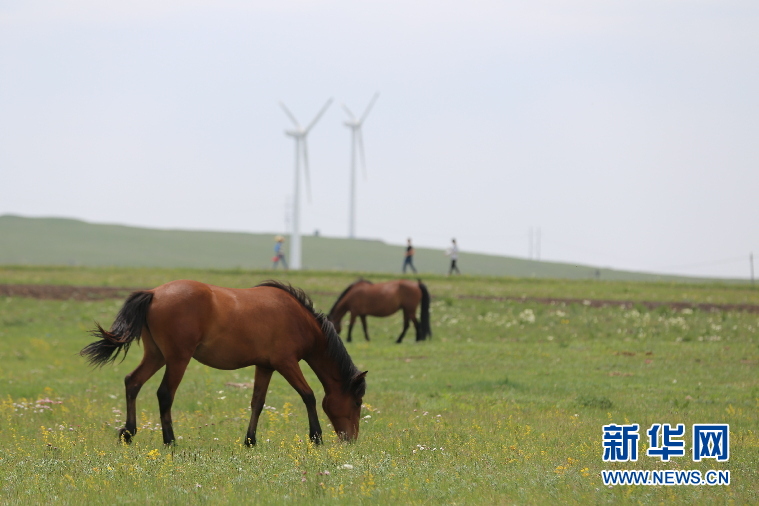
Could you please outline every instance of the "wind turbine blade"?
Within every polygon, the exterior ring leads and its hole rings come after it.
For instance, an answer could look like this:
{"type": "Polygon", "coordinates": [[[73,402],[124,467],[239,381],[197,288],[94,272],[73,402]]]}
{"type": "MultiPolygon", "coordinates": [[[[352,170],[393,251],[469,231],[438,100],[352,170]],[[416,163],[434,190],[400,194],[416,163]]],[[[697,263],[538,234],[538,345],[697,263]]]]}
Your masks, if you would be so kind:
{"type": "Polygon", "coordinates": [[[284,103],[280,101],[279,104],[284,111],[289,117],[292,120],[296,127],[300,128],[300,124],[290,110],[286,107],[284,103]]]}
{"type": "Polygon", "coordinates": [[[306,134],[313,127],[331,104],[333,100],[334,99],[330,98],[323,107],[314,119],[308,126],[305,130],[306,134]]]}
{"type": "Polygon", "coordinates": [[[351,111],[349,110],[345,104],[342,104],[343,109],[344,109],[349,116],[351,120],[355,121],[356,118],[355,117],[351,111]]]}
{"type": "Polygon", "coordinates": [[[362,131],[360,127],[356,129],[356,137],[361,160],[363,174],[365,181],[367,178],[367,174],[365,157],[363,141],[362,131]]]}
{"type": "Polygon", "coordinates": [[[310,204],[312,200],[311,195],[310,179],[308,157],[308,153],[306,137],[304,136],[302,139],[302,144],[304,163],[304,171],[307,193],[308,201],[310,204]]]}
{"type": "Polygon", "coordinates": [[[374,96],[371,101],[361,118],[359,122],[359,123],[363,123],[363,122],[366,118],[374,105],[379,96],[379,92],[376,92],[374,96]]]}

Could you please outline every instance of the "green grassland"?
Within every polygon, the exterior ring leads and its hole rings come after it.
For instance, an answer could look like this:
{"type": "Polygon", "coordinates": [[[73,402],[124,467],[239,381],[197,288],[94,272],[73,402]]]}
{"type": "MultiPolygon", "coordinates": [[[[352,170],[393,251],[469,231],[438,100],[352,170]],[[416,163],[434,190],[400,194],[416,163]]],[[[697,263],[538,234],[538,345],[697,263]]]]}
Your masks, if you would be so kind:
{"type": "MultiPolygon", "coordinates": [[[[138,363],[142,349],[134,347],[124,362],[91,371],[76,353],[93,339],[86,334],[95,320],[108,325],[123,301],[54,301],[7,297],[0,300],[0,502],[10,504],[43,503],[351,503],[547,504],[552,503],[759,503],[759,314],[742,312],[628,308],[464,298],[471,295],[703,301],[757,304],[757,290],[733,285],[567,281],[505,278],[424,276],[433,297],[431,342],[393,344],[401,325],[400,316],[369,320],[372,342],[364,342],[359,328],[347,347],[358,367],[370,370],[358,443],[339,444],[320,411],[326,443],[318,448],[307,442],[307,418],[301,400],[279,375],[274,376],[259,429],[260,444],[250,450],[241,444],[248,421],[251,390],[230,385],[252,382],[253,370],[217,371],[193,362],[180,385],[174,407],[176,447],[162,446],[156,396],[160,373],[145,385],[138,400],[138,433],[132,446],[119,444],[115,432],[124,419],[123,377],[138,363]],[[645,455],[646,429],[653,423],[685,423],[688,433],[693,423],[730,423],[730,462],[692,462],[689,454],[666,463],[645,455]],[[603,486],[599,471],[613,469],[730,469],[730,486],[603,486]],[[635,422],[641,425],[641,455],[636,463],[602,462],[602,424],[635,422]]],[[[0,282],[149,287],[180,276],[231,286],[250,286],[272,276],[266,271],[223,270],[11,267],[0,270],[0,282]]],[[[299,271],[283,278],[310,291],[319,310],[328,310],[336,294],[355,274],[299,271]]],[[[321,398],[321,386],[304,363],[307,380],[321,398]]]]}
{"type": "MultiPolygon", "coordinates": [[[[583,279],[579,280],[543,278],[520,278],[500,276],[475,276],[467,275],[452,277],[433,274],[419,274],[420,278],[430,287],[433,297],[497,297],[587,299],[644,302],[674,302],[698,304],[738,304],[759,305],[759,289],[747,284],[711,281],[694,282],[659,281],[655,282],[583,279]]],[[[287,271],[266,269],[256,270],[229,269],[85,267],[0,265],[0,284],[70,285],[122,287],[141,289],[151,288],[175,279],[193,279],[215,285],[240,288],[251,287],[265,279],[276,278],[313,292],[323,292],[336,295],[360,276],[376,282],[399,278],[394,274],[344,271],[287,271]]]]}
{"type": "MultiPolygon", "coordinates": [[[[117,225],[93,224],[77,220],[56,218],[30,218],[5,215],[0,217],[0,265],[50,265],[154,267],[220,269],[265,269],[271,267],[275,234],[261,234],[176,230],[159,230],[117,225]]],[[[335,238],[303,236],[303,268],[311,270],[400,273],[405,246],[388,244],[378,240],[354,240],[335,238]]],[[[584,265],[535,261],[517,258],[472,253],[465,251],[461,253],[459,263],[463,272],[474,275],[578,279],[600,278],[606,280],[643,281],[694,281],[690,278],[621,271],[584,265]]],[[[416,248],[415,265],[422,274],[443,274],[447,272],[449,262],[440,249],[416,248]]]]}

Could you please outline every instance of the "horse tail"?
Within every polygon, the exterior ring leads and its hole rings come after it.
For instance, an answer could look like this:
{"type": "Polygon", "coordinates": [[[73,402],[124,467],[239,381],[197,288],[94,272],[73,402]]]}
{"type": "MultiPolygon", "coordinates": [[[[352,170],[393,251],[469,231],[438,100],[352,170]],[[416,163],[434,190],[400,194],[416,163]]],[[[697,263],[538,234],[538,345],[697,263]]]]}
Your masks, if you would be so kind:
{"type": "Polygon", "coordinates": [[[139,291],[131,294],[118,313],[109,331],[104,330],[96,321],[96,328],[90,332],[91,335],[100,339],[84,347],[79,354],[87,359],[92,366],[102,366],[110,362],[114,362],[123,349],[125,358],[131,344],[135,339],[139,341],[143,329],[146,325],[148,311],[153,298],[153,292],[139,291]]]}
{"type": "Polygon", "coordinates": [[[427,336],[432,337],[432,333],[430,323],[430,316],[429,312],[430,302],[430,296],[426,286],[420,279],[418,282],[422,294],[421,307],[421,329],[422,339],[425,339],[427,336]]]}

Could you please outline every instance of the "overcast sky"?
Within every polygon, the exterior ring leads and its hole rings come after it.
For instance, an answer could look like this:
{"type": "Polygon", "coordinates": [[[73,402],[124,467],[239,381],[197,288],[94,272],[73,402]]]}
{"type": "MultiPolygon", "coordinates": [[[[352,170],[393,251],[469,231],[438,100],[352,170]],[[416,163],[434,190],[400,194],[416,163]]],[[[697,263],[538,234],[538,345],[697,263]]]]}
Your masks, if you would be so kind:
{"type": "Polygon", "coordinates": [[[527,257],[530,227],[541,228],[541,259],[642,271],[748,278],[750,251],[759,256],[759,4],[755,0],[553,1],[380,1],[304,0],[292,2],[200,1],[0,0],[0,214],[72,217],[89,221],[165,228],[283,232],[294,185],[294,143],[283,131],[293,125],[277,104],[281,101],[306,125],[330,96],[335,101],[309,135],[312,199],[302,203],[302,231],[344,238],[348,231],[350,137],[342,102],[359,115],[377,91],[381,96],[363,125],[368,177],[358,180],[357,236],[401,244],[410,235],[417,245],[446,248],[454,235],[463,250],[527,257]]]}

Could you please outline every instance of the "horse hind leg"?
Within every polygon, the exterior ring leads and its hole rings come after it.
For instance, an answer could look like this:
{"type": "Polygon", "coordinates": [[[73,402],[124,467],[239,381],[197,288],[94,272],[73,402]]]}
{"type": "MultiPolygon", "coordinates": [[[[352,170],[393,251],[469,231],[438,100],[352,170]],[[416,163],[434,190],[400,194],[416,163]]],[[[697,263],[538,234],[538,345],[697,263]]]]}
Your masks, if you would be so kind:
{"type": "Polygon", "coordinates": [[[416,317],[416,307],[408,309],[404,309],[404,313],[405,317],[413,323],[415,331],[415,337],[417,342],[422,340],[426,337],[423,335],[421,327],[416,317]]]}
{"type": "Polygon", "coordinates": [[[415,316],[411,318],[415,328],[415,330],[416,341],[421,341],[425,339],[425,336],[422,334],[419,322],[418,321],[415,316]]]}
{"type": "Polygon", "coordinates": [[[245,440],[245,446],[252,446],[256,444],[256,433],[258,421],[263,407],[271,378],[274,371],[260,366],[256,366],[254,384],[253,394],[251,402],[251,409],[252,413],[245,440]]]}
{"type": "Polygon", "coordinates": [[[155,345],[151,337],[147,335],[143,337],[143,345],[144,353],[143,358],[138,367],[124,378],[127,406],[127,413],[125,426],[119,430],[119,438],[129,444],[137,431],[136,422],[136,400],[137,396],[145,382],[153,376],[165,363],[164,357],[155,345]]]}
{"type": "Polygon", "coordinates": [[[396,343],[397,344],[401,343],[408,329],[409,325],[409,319],[405,313],[404,314],[404,324],[403,329],[399,337],[397,338],[396,343]]]}
{"type": "Polygon", "coordinates": [[[322,430],[318,418],[318,414],[316,408],[316,399],[312,390],[306,381],[297,362],[293,362],[277,368],[277,370],[300,395],[306,407],[309,423],[309,436],[312,442],[318,444],[322,444],[322,430]]]}
{"type": "Polygon", "coordinates": [[[361,315],[360,317],[366,341],[370,341],[367,325],[366,317],[365,315],[361,315]]]}
{"type": "Polygon", "coordinates": [[[167,362],[165,374],[157,392],[163,437],[163,441],[165,445],[173,444],[175,440],[172,424],[171,409],[176,391],[182,379],[190,360],[190,356],[186,358],[182,358],[167,362]]]}

